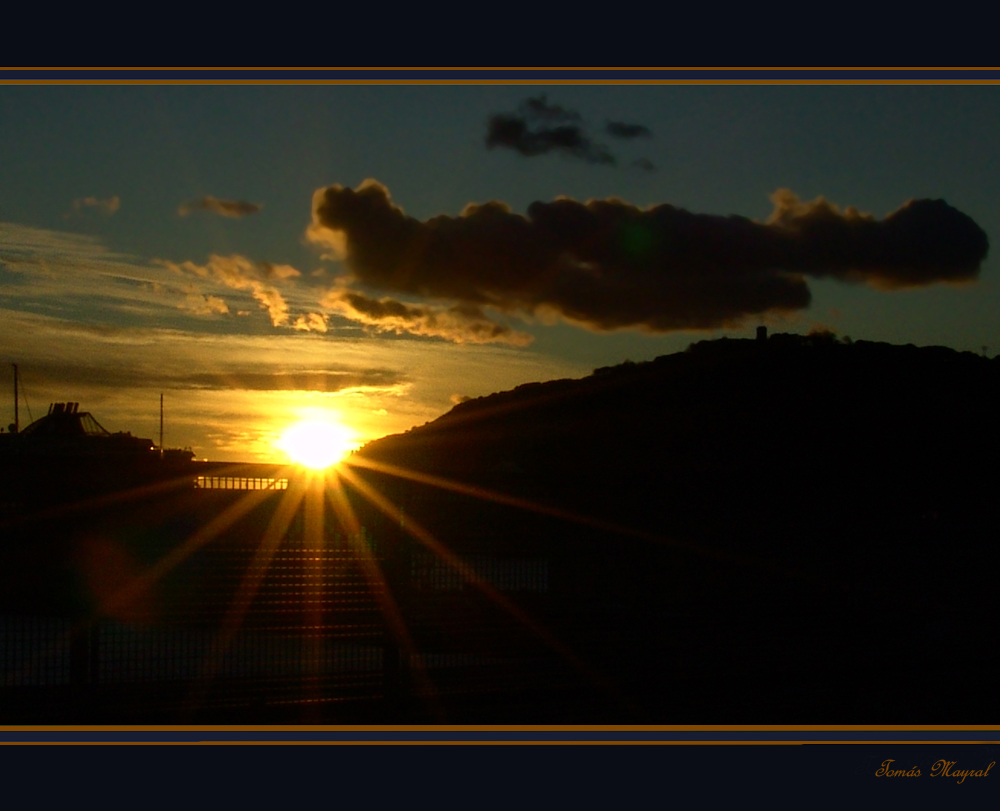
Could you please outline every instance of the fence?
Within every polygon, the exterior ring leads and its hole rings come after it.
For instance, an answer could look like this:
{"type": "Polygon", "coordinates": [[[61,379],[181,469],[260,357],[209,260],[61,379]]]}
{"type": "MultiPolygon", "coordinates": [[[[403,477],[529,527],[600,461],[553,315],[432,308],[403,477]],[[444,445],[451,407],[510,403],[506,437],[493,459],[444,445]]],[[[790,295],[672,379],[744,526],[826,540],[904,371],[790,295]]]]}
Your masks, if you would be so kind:
{"type": "Polygon", "coordinates": [[[366,719],[402,712],[430,719],[443,695],[493,694],[545,683],[554,657],[541,646],[515,604],[532,599],[535,613],[549,594],[548,559],[468,546],[458,567],[425,548],[392,520],[359,504],[349,532],[328,497],[308,496],[301,484],[278,476],[198,476],[193,487],[57,516],[38,515],[5,528],[4,547],[23,553],[4,567],[9,587],[0,606],[0,722],[142,722],[216,718],[220,712],[258,713],[264,708],[324,707],[336,717],[363,705],[366,719]]]}
{"type": "MultiPolygon", "coordinates": [[[[184,486],[23,514],[0,524],[0,723],[565,723],[705,723],[704,706],[720,714],[707,719],[730,723],[750,706],[780,713],[797,702],[815,710],[845,685],[844,662],[863,661],[853,648],[869,618],[830,620],[829,595],[792,595],[793,612],[781,610],[786,577],[732,563],[725,555],[708,555],[589,523],[371,476],[353,489],[331,484],[321,489],[290,477],[286,488],[184,486]],[[367,487],[385,500],[360,497],[367,487]]],[[[241,480],[282,479],[275,471],[219,472],[219,478],[241,480]]],[[[881,672],[890,673],[910,660],[887,658],[881,672]]],[[[873,639],[864,662],[881,655],[881,640],[873,639]]]]}

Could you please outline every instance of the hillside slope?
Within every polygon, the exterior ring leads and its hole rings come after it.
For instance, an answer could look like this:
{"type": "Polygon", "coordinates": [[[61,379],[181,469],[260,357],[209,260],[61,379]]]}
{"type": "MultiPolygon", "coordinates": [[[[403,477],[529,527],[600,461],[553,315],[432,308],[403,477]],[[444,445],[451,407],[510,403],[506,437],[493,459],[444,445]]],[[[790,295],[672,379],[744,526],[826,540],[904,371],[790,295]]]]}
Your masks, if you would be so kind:
{"type": "MultiPolygon", "coordinates": [[[[400,529],[416,524],[465,561],[511,558],[543,561],[550,573],[547,598],[521,600],[551,631],[644,702],[645,719],[661,710],[663,676],[711,709],[709,718],[748,718],[718,695],[743,696],[748,706],[802,720],[801,712],[830,708],[842,720],[875,705],[914,713],[930,694],[951,690],[936,719],[998,703],[984,692],[995,664],[993,650],[982,645],[997,609],[994,591],[1000,565],[997,548],[1000,361],[946,349],[775,335],[765,342],[725,340],[694,344],[687,352],[596,371],[585,379],[532,384],[461,404],[430,424],[369,444],[354,457],[358,474],[403,509],[400,529]],[[884,684],[906,683],[890,700],[884,684]]],[[[439,612],[443,618],[467,610],[457,603],[439,612]]],[[[417,604],[434,602],[425,592],[417,604]]]]}
{"type": "Polygon", "coordinates": [[[938,347],[919,348],[859,341],[849,346],[826,338],[775,335],[764,345],[752,341],[726,340],[694,344],[687,352],[600,370],[588,378],[532,384],[464,403],[430,424],[366,445],[359,457],[477,484],[610,519],[646,526],[663,522],[704,530],[707,522],[730,523],[739,514],[818,523],[823,516],[917,518],[921,516],[979,519],[998,474],[996,462],[1000,439],[996,415],[1000,397],[1000,361],[938,347]]]}

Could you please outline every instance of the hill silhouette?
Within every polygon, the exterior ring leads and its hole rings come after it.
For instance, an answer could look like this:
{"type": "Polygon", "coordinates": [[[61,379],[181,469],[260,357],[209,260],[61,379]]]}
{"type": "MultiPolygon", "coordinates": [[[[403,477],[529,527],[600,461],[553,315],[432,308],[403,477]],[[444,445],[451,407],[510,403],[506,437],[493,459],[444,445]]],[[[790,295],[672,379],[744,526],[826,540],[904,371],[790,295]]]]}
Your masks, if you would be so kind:
{"type": "Polygon", "coordinates": [[[724,339],[693,344],[687,352],[597,370],[590,378],[536,383],[463,403],[427,425],[368,444],[358,456],[465,481],[597,516],[652,528],[690,528],[700,534],[712,534],[708,523],[730,524],[739,512],[812,522],[821,535],[826,520],[981,518],[994,480],[999,437],[995,414],[1000,392],[1000,361],[941,347],[898,346],[864,341],[844,345],[829,335],[802,337],[778,334],[765,342],[724,339]]]}
{"type": "Polygon", "coordinates": [[[369,444],[355,455],[360,473],[459,556],[537,557],[551,562],[551,606],[536,608],[554,635],[585,655],[643,707],[641,718],[661,709],[663,677],[687,678],[691,708],[788,711],[864,711],[869,705],[915,713],[936,695],[924,719],[978,711],[997,702],[985,689],[995,656],[985,641],[996,609],[993,592],[999,568],[996,548],[1000,383],[1000,360],[944,348],[844,340],[822,333],[808,336],[776,334],[764,341],[724,339],[693,344],[686,352],[599,369],[585,379],[532,384],[462,403],[434,422],[369,444]]]}

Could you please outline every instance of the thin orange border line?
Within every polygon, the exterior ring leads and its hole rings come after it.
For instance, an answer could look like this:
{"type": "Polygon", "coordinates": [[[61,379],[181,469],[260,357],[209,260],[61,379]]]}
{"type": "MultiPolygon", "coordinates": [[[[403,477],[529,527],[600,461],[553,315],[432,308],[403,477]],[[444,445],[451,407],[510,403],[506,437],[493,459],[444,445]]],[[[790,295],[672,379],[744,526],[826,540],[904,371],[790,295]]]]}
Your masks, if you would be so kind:
{"type": "Polygon", "coordinates": [[[548,71],[598,71],[602,72],[657,71],[665,73],[695,71],[723,72],[776,71],[788,73],[802,71],[828,72],[841,71],[1000,71],[1000,68],[928,67],[730,67],[615,68],[583,67],[562,68],[544,67],[429,67],[419,68],[353,67],[321,68],[272,67],[206,68],[146,67],[32,68],[0,67],[0,71],[110,71],[124,73],[134,71],[167,72],[231,71],[235,72],[264,71],[327,71],[332,75],[321,78],[178,78],[166,79],[144,78],[91,78],[29,79],[0,76],[0,85],[146,85],[377,85],[651,85],[872,85],[991,85],[1000,83],[1000,78],[896,78],[746,78],[732,77],[724,79],[672,77],[668,75],[652,78],[539,78],[512,76],[501,79],[473,78],[364,78],[337,76],[338,72],[368,71],[383,72],[447,71],[456,73],[466,71],[515,72],[548,71]]]}
{"type": "Polygon", "coordinates": [[[492,71],[749,71],[948,71],[975,71],[1000,70],[1000,67],[552,67],[543,67],[232,67],[228,68],[210,67],[0,67],[0,71],[79,71],[83,70],[96,71],[314,71],[492,71]]]}
{"type": "Polygon", "coordinates": [[[807,85],[811,86],[834,85],[915,85],[946,85],[950,86],[971,85],[994,85],[1000,83],[1000,78],[994,79],[622,79],[542,79],[511,78],[499,80],[483,79],[368,79],[346,78],[312,79],[169,79],[8,79],[0,77],[0,84],[12,86],[21,85],[143,85],[147,86],[166,85],[428,85],[612,85],[620,86],[631,85],[807,85]]]}
{"type": "Polygon", "coordinates": [[[298,725],[35,725],[0,725],[0,732],[77,732],[97,731],[108,732],[156,731],[215,732],[407,732],[658,732],[802,732],[806,731],[829,732],[839,731],[852,732],[870,731],[877,732],[912,731],[1000,731],[1000,725],[759,725],[469,725],[298,725]]]}
{"type": "Polygon", "coordinates": [[[941,745],[996,744],[1000,741],[804,741],[790,740],[782,741],[638,741],[625,739],[612,741],[580,741],[512,740],[423,740],[401,741],[389,739],[378,741],[257,741],[235,740],[189,741],[0,741],[0,746],[259,746],[263,745],[270,746],[771,746],[850,745],[869,744],[875,746],[893,746],[917,744],[926,746],[941,745]]]}

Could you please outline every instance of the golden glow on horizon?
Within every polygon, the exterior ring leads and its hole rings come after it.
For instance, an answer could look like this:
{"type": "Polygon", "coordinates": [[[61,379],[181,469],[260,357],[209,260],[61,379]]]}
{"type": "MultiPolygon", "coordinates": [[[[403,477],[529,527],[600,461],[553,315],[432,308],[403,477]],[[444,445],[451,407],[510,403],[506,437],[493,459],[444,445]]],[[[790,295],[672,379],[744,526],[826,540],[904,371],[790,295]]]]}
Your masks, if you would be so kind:
{"type": "Polygon", "coordinates": [[[290,425],[275,444],[275,447],[287,454],[290,461],[313,470],[321,470],[331,467],[339,462],[358,445],[354,433],[331,416],[304,418],[290,425]]]}

